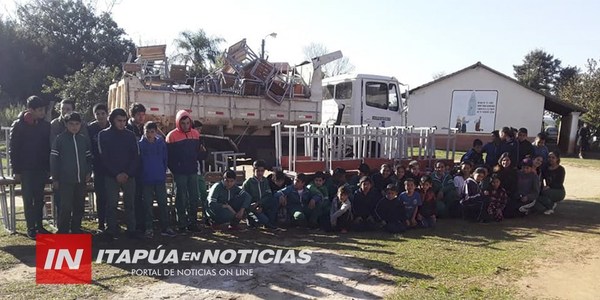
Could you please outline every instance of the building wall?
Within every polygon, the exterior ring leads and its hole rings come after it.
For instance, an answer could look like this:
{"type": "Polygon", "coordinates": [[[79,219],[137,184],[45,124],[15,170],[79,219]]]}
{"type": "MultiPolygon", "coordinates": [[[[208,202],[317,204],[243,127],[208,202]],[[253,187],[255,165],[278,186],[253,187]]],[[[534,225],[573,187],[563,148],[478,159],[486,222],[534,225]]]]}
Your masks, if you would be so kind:
{"type": "MultiPolygon", "coordinates": [[[[511,126],[517,128],[523,127],[527,128],[530,137],[534,137],[541,129],[544,107],[544,97],[492,72],[484,68],[479,67],[474,69],[470,69],[413,92],[409,97],[408,125],[421,126],[437,126],[439,133],[448,132],[441,129],[456,125],[450,123],[450,119],[453,90],[498,90],[496,113],[495,129],[500,129],[504,126],[511,126]]],[[[485,128],[486,133],[493,131],[485,128]]]]}

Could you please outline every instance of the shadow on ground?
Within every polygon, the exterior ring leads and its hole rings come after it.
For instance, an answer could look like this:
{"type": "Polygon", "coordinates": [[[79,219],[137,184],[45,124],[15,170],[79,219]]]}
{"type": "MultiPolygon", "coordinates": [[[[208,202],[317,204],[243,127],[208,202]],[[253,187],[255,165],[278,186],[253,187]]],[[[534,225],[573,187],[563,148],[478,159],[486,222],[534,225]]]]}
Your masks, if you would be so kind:
{"type": "MultiPolygon", "coordinates": [[[[214,232],[208,229],[195,236],[181,236],[174,238],[157,237],[152,240],[130,240],[123,237],[116,241],[108,242],[100,236],[93,236],[94,256],[101,249],[158,249],[177,249],[180,254],[185,251],[199,252],[208,249],[312,249],[311,260],[308,264],[270,264],[204,265],[197,262],[189,262],[168,266],[177,269],[253,269],[253,276],[152,276],[160,281],[149,286],[129,287],[121,296],[160,298],[166,292],[171,296],[189,296],[195,298],[214,298],[229,295],[250,295],[261,298],[270,297],[274,295],[316,298],[338,297],[361,298],[379,298],[391,291],[402,278],[409,278],[431,280],[436,279],[428,275],[399,269],[388,263],[372,259],[344,256],[344,252],[369,252],[361,257],[375,257],[379,254],[394,257],[401,254],[389,251],[385,244],[391,241],[401,244],[407,240],[433,236],[442,240],[466,242],[473,246],[495,249],[495,244],[505,241],[527,242],[539,234],[562,235],[571,232],[600,234],[600,201],[564,200],[558,207],[554,215],[533,215],[525,218],[509,219],[500,223],[484,224],[469,223],[462,220],[440,220],[435,230],[414,230],[402,235],[391,235],[381,232],[353,232],[342,235],[331,235],[318,231],[309,231],[301,229],[291,229],[286,232],[279,232],[252,230],[241,232],[214,232]]],[[[0,251],[11,255],[27,266],[35,267],[35,248],[33,244],[21,245],[8,245],[0,247],[0,251]]],[[[164,269],[163,265],[112,265],[129,272],[133,269],[164,269]]],[[[113,292],[121,292],[121,287],[115,290],[105,284],[115,275],[95,278],[93,284],[113,292]]]]}

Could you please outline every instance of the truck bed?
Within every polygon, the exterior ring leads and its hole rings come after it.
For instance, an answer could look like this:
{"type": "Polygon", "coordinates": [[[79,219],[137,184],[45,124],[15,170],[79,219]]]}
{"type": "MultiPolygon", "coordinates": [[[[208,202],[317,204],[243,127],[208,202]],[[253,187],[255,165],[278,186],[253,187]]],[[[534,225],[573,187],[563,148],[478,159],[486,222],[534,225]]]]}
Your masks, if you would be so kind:
{"type": "Polygon", "coordinates": [[[135,102],[143,104],[147,109],[146,114],[169,124],[162,124],[167,127],[174,127],[174,116],[178,110],[187,110],[191,114],[194,120],[200,120],[203,124],[211,126],[224,126],[231,129],[238,126],[270,127],[271,123],[280,122],[287,124],[299,124],[309,122],[319,122],[320,101],[313,101],[303,98],[286,99],[279,105],[272,101],[263,97],[226,94],[192,93],[148,89],[135,77],[126,77],[117,83],[111,85],[109,92],[109,109],[120,108],[127,108],[130,104],[135,102]]]}

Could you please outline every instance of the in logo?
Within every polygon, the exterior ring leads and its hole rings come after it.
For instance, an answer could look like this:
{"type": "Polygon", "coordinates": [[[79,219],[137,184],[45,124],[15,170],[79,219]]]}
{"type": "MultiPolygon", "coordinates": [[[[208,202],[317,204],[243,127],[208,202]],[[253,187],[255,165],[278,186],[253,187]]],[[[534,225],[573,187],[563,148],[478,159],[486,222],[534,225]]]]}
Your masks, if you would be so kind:
{"type": "Polygon", "coordinates": [[[87,234],[39,234],[36,238],[36,283],[41,284],[87,284],[91,283],[91,272],[92,250],[91,235],[87,234]]]}

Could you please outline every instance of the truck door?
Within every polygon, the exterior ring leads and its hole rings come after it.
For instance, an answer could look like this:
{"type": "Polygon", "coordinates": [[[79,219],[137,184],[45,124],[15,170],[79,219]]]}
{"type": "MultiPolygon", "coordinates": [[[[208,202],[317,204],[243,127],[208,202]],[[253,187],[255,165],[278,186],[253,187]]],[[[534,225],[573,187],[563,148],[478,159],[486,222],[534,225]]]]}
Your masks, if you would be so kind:
{"type": "Polygon", "coordinates": [[[370,126],[376,126],[383,127],[401,125],[399,110],[399,101],[400,95],[396,84],[383,81],[369,80],[365,80],[363,87],[364,94],[363,119],[362,117],[364,123],[370,126]]]}

